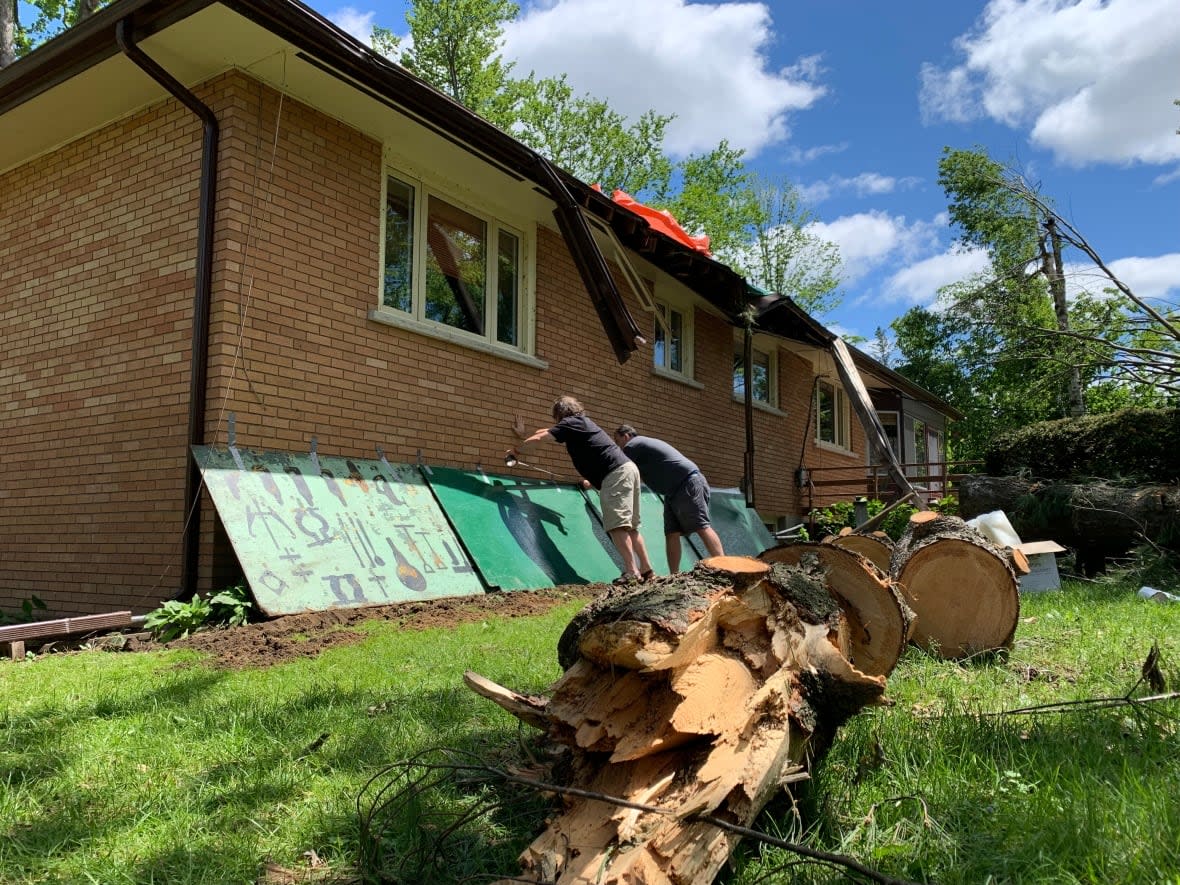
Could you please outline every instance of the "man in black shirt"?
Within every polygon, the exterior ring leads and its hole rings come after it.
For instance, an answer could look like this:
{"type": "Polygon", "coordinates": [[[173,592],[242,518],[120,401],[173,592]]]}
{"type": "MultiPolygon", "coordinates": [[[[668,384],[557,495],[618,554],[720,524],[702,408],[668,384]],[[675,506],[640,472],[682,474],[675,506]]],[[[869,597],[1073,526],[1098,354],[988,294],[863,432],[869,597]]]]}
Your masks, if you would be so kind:
{"type": "Polygon", "coordinates": [[[623,571],[615,584],[649,580],[654,574],[642,536],[638,530],[640,518],[640,471],[602,429],[586,416],[584,406],[572,396],[562,396],[554,404],[552,411],[555,426],[539,429],[529,436],[519,415],[512,428],[521,442],[507,453],[515,458],[519,450],[545,440],[564,444],[575,469],[582,478],[584,487],[598,488],[604,528],[622,559],[623,571]]]}
{"type": "Polygon", "coordinates": [[[711,525],[709,507],[709,485],[696,465],[668,443],[658,439],[638,435],[634,427],[625,423],[615,430],[614,438],[626,456],[632,459],[638,467],[643,481],[663,498],[667,559],[672,573],[679,571],[682,534],[696,532],[711,556],[723,556],[724,552],[721,540],[711,525]]]}

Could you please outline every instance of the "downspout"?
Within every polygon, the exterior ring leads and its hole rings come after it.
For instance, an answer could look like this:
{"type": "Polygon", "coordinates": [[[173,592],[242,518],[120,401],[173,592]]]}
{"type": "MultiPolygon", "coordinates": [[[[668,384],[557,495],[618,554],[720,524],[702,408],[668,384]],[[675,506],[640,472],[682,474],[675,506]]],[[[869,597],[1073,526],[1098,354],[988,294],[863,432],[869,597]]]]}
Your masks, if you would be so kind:
{"type": "Polygon", "coordinates": [[[755,446],[753,420],[753,392],[752,388],[753,340],[752,317],[744,317],[743,358],[744,388],[744,417],[746,446],[744,456],[744,478],[743,489],[746,508],[756,507],[754,471],[755,446]]]}
{"type": "Polygon", "coordinates": [[[212,267],[217,155],[219,138],[218,122],[213,112],[190,91],[138,48],[131,32],[130,17],[119,20],[116,26],[116,40],[122,52],[200,119],[203,127],[195,285],[191,341],[190,394],[186,451],[186,474],[184,508],[184,536],[181,569],[181,585],[177,598],[190,599],[196,595],[200,546],[201,510],[201,477],[192,452],[192,446],[204,444],[208,367],[208,349],[212,284],[212,267]]]}

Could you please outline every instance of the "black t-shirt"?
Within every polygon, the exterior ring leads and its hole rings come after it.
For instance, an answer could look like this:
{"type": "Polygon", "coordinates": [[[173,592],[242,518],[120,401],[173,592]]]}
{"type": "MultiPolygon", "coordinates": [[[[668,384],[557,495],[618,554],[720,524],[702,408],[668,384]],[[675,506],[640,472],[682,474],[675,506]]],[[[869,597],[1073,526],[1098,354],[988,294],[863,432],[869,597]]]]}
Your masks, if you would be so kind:
{"type": "Polygon", "coordinates": [[[598,490],[607,475],[629,460],[620,448],[613,442],[608,434],[586,416],[569,416],[548,430],[555,440],[565,445],[576,471],[598,490]]]}
{"type": "Polygon", "coordinates": [[[697,465],[669,444],[657,439],[641,436],[637,436],[629,440],[623,448],[625,454],[637,464],[644,482],[659,494],[666,497],[677,491],[690,475],[699,472],[697,465]]]}

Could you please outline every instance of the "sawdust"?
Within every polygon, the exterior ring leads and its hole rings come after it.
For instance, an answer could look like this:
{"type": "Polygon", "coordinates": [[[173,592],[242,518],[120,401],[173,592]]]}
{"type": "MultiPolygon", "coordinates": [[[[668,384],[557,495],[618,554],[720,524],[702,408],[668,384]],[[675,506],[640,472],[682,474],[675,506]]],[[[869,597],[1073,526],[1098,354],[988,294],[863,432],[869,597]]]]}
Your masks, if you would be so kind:
{"type": "Polygon", "coordinates": [[[207,653],[215,665],[233,669],[264,667],[319,654],[326,649],[361,641],[366,634],[353,628],[367,620],[395,621],[400,629],[415,630],[445,628],[463,623],[476,622],[490,616],[501,618],[531,617],[543,614],[555,607],[575,600],[587,600],[605,589],[605,585],[567,585],[530,591],[496,592],[473,596],[360,608],[299,613],[239,627],[209,630],[162,645],[140,636],[124,643],[122,649],[128,651],[185,648],[207,653]]]}

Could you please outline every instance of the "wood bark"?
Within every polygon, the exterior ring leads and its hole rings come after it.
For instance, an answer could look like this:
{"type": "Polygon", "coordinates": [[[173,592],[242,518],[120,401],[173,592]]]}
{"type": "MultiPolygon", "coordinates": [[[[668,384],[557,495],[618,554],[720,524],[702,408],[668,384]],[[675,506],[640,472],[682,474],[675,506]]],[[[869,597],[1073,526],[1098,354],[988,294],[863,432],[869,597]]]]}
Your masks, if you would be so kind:
{"type": "Polygon", "coordinates": [[[564,795],[561,808],[522,856],[523,877],[509,880],[567,885],[705,885],[713,880],[740,838],[701,819],[712,815],[747,827],[783,785],[806,777],[806,765],[824,751],[840,725],[864,705],[882,702],[885,680],[854,669],[840,647],[848,633],[845,616],[819,568],[768,563],[742,557],[719,557],[702,561],[692,571],[630,588],[611,588],[571,621],[559,642],[559,658],[565,671],[546,698],[525,697],[470,673],[467,685],[531,725],[543,724],[550,738],[569,748],[568,784],[591,795],[564,795]]]}
{"type": "Polygon", "coordinates": [[[1019,587],[1010,549],[999,548],[957,517],[927,511],[914,514],[894,549],[890,572],[916,616],[912,642],[943,658],[960,658],[1010,645],[1019,619],[1019,587]]]}
{"type": "Polygon", "coordinates": [[[845,535],[829,543],[798,543],[773,547],[759,555],[764,561],[818,567],[822,570],[829,590],[839,603],[848,622],[847,657],[854,666],[868,674],[886,676],[892,672],[910,637],[915,618],[898,586],[870,560],[840,542],[859,536],[845,535]]]}

